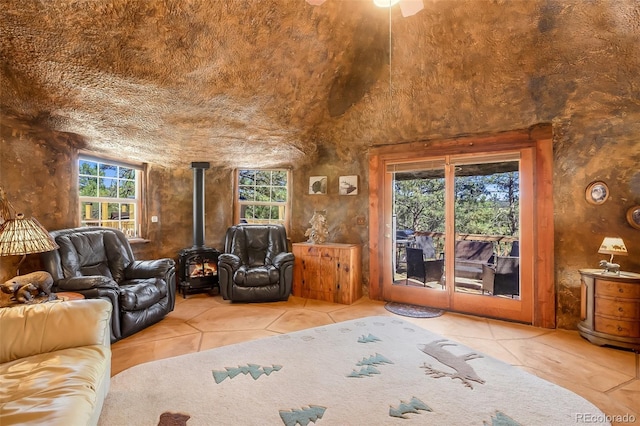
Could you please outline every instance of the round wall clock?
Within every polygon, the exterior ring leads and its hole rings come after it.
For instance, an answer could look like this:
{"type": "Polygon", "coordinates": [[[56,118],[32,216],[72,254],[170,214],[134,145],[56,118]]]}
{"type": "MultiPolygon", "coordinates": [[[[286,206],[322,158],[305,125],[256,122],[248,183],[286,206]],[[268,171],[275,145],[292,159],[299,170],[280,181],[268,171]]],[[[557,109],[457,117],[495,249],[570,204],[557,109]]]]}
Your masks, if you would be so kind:
{"type": "Polygon", "coordinates": [[[633,227],[640,230],[640,205],[638,206],[634,206],[628,209],[626,216],[628,223],[633,227]]]}
{"type": "Polygon", "coordinates": [[[585,192],[585,195],[587,202],[597,205],[603,204],[609,197],[609,191],[608,187],[605,182],[599,181],[595,181],[588,185],[585,192]]]}

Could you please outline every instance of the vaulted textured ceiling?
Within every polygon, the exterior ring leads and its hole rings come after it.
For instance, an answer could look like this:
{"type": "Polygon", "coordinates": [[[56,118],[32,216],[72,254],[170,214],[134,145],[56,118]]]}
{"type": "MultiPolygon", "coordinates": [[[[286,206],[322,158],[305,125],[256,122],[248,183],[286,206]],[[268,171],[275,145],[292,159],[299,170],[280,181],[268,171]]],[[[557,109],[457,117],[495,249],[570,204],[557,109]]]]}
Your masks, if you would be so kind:
{"type": "MultiPolygon", "coordinates": [[[[346,158],[368,146],[464,133],[518,128],[566,114],[580,89],[574,80],[588,78],[589,72],[607,64],[607,55],[594,61],[588,53],[614,46],[619,59],[629,65],[618,67],[622,78],[637,65],[638,9],[632,1],[588,2],[579,1],[425,0],[425,10],[404,19],[397,8],[377,9],[370,0],[329,0],[315,7],[302,0],[163,0],[84,0],[0,0],[1,111],[3,123],[19,131],[58,131],[76,134],[80,148],[170,166],[181,166],[203,159],[221,165],[265,166],[310,161],[329,145],[346,158]],[[602,41],[593,41],[593,28],[605,29],[602,41]],[[389,62],[391,24],[391,58],[389,62]]],[[[596,94],[596,102],[611,102],[610,94],[596,94]]]]}

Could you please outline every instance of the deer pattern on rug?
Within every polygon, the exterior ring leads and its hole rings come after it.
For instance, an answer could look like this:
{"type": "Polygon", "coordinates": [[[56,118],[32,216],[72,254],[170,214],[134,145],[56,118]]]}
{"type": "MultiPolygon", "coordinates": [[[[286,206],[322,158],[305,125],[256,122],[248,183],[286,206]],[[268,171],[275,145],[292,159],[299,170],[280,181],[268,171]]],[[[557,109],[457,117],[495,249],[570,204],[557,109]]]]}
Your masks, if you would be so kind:
{"type": "Polygon", "coordinates": [[[457,356],[445,349],[444,346],[458,346],[454,343],[450,342],[445,339],[440,339],[424,345],[418,345],[419,349],[426,354],[434,358],[439,362],[455,370],[455,374],[436,369],[426,363],[421,367],[425,369],[427,374],[435,378],[448,377],[452,379],[458,379],[467,387],[473,388],[472,381],[482,384],[486,381],[479,377],[471,365],[468,364],[467,361],[483,357],[475,352],[457,356]]]}

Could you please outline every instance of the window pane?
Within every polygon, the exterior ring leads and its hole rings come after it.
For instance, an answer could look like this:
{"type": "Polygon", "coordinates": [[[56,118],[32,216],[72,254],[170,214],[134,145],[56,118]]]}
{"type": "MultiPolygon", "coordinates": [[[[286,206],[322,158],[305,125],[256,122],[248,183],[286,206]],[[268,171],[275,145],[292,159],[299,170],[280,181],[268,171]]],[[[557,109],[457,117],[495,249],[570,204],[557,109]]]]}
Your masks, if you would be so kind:
{"type": "Polygon", "coordinates": [[[117,177],[117,166],[112,165],[104,164],[101,163],[99,166],[100,176],[109,177],[117,177]]]}
{"type": "Polygon", "coordinates": [[[271,200],[277,202],[285,202],[286,200],[286,196],[287,192],[286,188],[277,187],[273,187],[271,191],[271,200]]]}
{"type": "Polygon", "coordinates": [[[249,219],[254,217],[254,206],[243,206],[243,212],[241,215],[242,218],[247,218],[249,219]]]}
{"type": "Polygon", "coordinates": [[[79,163],[79,174],[84,175],[98,176],[97,175],[97,171],[98,167],[96,162],[93,162],[84,160],[80,160],[79,163]]]}
{"type": "Polygon", "coordinates": [[[87,177],[79,177],[79,192],[80,196],[90,196],[95,197],[98,195],[97,186],[97,178],[87,177]]]}
{"type": "Polygon", "coordinates": [[[256,174],[256,185],[270,185],[271,181],[271,172],[269,171],[258,171],[256,174]]]}
{"type": "Polygon", "coordinates": [[[270,211],[270,207],[268,206],[255,206],[254,209],[255,209],[254,218],[259,219],[269,219],[270,211]]]}
{"type": "Polygon", "coordinates": [[[252,170],[240,170],[239,173],[239,184],[242,185],[255,185],[255,172],[252,170]]]}
{"type": "Polygon", "coordinates": [[[137,235],[135,227],[135,222],[133,221],[121,221],[119,227],[118,227],[129,238],[134,237],[137,235]]]}
{"type": "Polygon", "coordinates": [[[455,279],[456,291],[469,292],[468,288],[480,288],[483,294],[499,295],[515,297],[519,296],[519,259],[515,252],[511,252],[519,230],[519,161],[505,161],[492,163],[466,164],[456,167],[455,178],[455,234],[475,234],[462,241],[456,242],[455,262],[455,279]],[[504,243],[510,243],[508,253],[504,243]],[[485,264],[483,269],[478,263],[485,264]]]}
{"type": "Polygon", "coordinates": [[[122,204],[122,209],[121,218],[124,219],[136,219],[136,214],[135,207],[136,205],[132,203],[133,204],[122,204]]]}
{"type": "Polygon", "coordinates": [[[423,162],[418,166],[394,173],[393,190],[394,238],[392,262],[394,270],[394,284],[405,285],[413,285],[443,291],[447,285],[443,279],[445,251],[445,175],[444,162],[423,162]]]}
{"type": "Polygon", "coordinates": [[[256,200],[259,201],[270,201],[270,187],[266,186],[261,186],[263,187],[257,187],[256,190],[256,200]]]}
{"type": "Polygon", "coordinates": [[[82,205],[81,213],[83,221],[96,220],[99,218],[99,203],[84,202],[80,204],[82,205]]]}
{"type": "Polygon", "coordinates": [[[116,192],[117,188],[116,181],[113,179],[99,179],[99,197],[107,197],[116,198],[117,194],[116,192]]]}
{"type": "Polygon", "coordinates": [[[135,181],[127,180],[121,180],[120,183],[119,194],[119,198],[125,198],[134,199],[135,197],[135,181]]]}
{"type": "MultiPolygon", "coordinates": [[[[271,206],[270,218],[273,219],[281,219],[280,214],[280,207],[276,206],[271,206]]],[[[284,210],[283,208],[282,210],[284,210]]]]}
{"type": "Polygon", "coordinates": [[[128,168],[124,167],[120,167],[119,170],[119,177],[125,179],[134,179],[135,177],[135,169],[128,168]]]}
{"type": "Polygon", "coordinates": [[[239,196],[240,200],[247,201],[254,201],[255,199],[255,191],[253,187],[240,187],[239,190],[239,196]]]}
{"type": "Polygon", "coordinates": [[[287,183],[287,173],[284,171],[273,171],[272,174],[272,185],[275,186],[280,186],[285,187],[287,183]]]}
{"type": "Polygon", "coordinates": [[[117,203],[108,203],[107,206],[107,213],[105,219],[113,220],[117,220],[120,219],[120,205],[117,203]]]}

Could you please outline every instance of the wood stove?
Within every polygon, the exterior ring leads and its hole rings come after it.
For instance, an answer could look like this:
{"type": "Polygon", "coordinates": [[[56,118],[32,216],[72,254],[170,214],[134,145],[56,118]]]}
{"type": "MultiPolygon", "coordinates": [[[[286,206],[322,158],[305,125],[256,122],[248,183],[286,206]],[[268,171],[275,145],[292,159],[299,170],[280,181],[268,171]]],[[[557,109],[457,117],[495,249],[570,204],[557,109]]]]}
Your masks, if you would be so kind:
{"type": "Polygon", "coordinates": [[[193,237],[194,245],[190,248],[182,249],[179,253],[179,289],[185,299],[187,293],[209,291],[219,287],[217,261],[220,253],[214,248],[206,247],[204,243],[204,173],[210,166],[208,162],[192,162],[194,173],[193,216],[193,237]]]}
{"type": "Polygon", "coordinates": [[[205,247],[197,248],[193,247],[181,250],[179,254],[180,286],[180,290],[185,298],[187,293],[209,291],[219,287],[217,265],[219,253],[216,249],[205,247]]]}

